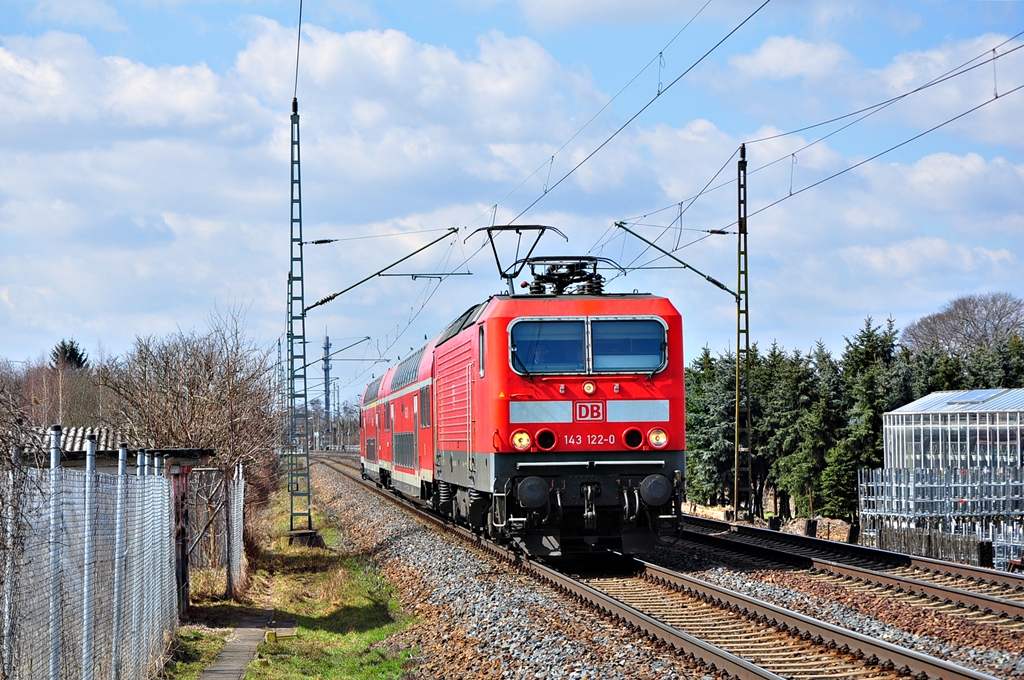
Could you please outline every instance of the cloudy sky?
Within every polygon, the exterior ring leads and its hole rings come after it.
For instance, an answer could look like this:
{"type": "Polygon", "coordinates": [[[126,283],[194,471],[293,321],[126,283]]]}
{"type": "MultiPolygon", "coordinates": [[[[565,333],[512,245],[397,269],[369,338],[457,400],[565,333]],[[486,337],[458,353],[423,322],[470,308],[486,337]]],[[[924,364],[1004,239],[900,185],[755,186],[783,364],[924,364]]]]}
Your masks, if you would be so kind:
{"type": "MultiPolygon", "coordinates": [[[[1004,290],[1024,298],[1024,90],[1024,3],[1008,1],[773,0],[755,13],[763,0],[419,0],[305,0],[297,88],[301,121],[304,237],[340,241],[306,248],[306,304],[335,293],[456,227],[461,231],[394,269],[393,273],[473,273],[443,279],[381,276],[309,313],[306,329],[316,355],[325,331],[337,348],[369,335],[333,366],[345,399],[382,367],[366,359],[403,357],[465,308],[504,287],[477,227],[511,222],[557,226],[570,241],[549,234],[538,249],[545,254],[596,254],[632,267],[672,265],[612,224],[621,219],[695,268],[736,287],[736,151],[747,143],[751,333],[756,342],[806,350],[820,339],[837,355],[868,316],[905,325],[959,295],[1004,290]]],[[[289,114],[295,83],[298,0],[5,0],[0,21],[0,358],[31,360],[72,336],[92,355],[124,353],[136,336],[203,327],[214,310],[240,306],[259,341],[273,347],[284,329],[289,225],[289,114]]],[[[631,270],[610,283],[612,291],[646,291],[669,296],[684,314],[688,359],[706,345],[720,353],[735,345],[734,299],[688,270],[631,270]]],[[[514,257],[516,241],[506,237],[501,255],[514,257]]]]}

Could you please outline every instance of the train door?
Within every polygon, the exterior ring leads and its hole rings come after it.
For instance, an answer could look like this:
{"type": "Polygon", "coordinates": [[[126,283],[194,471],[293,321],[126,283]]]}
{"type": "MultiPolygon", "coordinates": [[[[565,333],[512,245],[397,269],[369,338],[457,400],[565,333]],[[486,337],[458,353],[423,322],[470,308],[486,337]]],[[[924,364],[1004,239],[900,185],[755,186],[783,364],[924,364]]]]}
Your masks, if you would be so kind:
{"type": "Polygon", "coordinates": [[[419,451],[419,397],[417,392],[412,395],[412,414],[411,428],[413,435],[413,448],[415,464],[415,468],[419,475],[421,470],[419,451]]]}

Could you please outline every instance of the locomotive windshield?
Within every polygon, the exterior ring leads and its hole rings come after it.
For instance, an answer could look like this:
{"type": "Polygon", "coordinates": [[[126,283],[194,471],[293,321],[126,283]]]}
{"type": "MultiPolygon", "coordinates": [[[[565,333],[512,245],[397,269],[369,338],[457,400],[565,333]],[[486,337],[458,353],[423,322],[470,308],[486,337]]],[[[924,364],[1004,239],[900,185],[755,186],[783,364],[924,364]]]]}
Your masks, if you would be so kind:
{"type": "Polygon", "coordinates": [[[529,375],[537,373],[592,373],[653,372],[659,370],[666,362],[666,329],[661,321],[654,319],[595,319],[585,320],[524,320],[514,323],[510,330],[510,357],[512,368],[518,372],[529,375]]]}
{"type": "Polygon", "coordinates": [[[655,371],[661,367],[665,359],[665,328],[656,320],[592,320],[591,325],[593,357],[593,371],[598,372],[612,372],[655,371]]]}
{"type": "Polygon", "coordinates": [[[511,355],[513,368],[526,373],[568,373],[585,371],[585,326],[583,320],[538,320],[517,322],[511,329],[511,355]]]}

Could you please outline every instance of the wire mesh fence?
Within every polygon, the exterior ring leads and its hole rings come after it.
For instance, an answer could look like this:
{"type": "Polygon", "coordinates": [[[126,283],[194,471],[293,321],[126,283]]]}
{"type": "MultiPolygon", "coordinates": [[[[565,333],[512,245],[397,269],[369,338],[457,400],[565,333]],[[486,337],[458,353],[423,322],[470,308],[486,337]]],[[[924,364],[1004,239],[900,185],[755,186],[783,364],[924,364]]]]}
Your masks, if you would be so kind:
{"type": "Polygon", "coordinates": [[[988,560],[997,569],[1006,569],[1010,560],[1019,560],[1024,549],[1024,469],[1014,466],[992,468],[929,468],[864,470],[860,472],[859,487],[862,542],[866,545],[987,566],[988,560]]]}
{"type": "Polygon", "coordinates": [[[160,475],[117,475],[59,468],[47,470],[14,468],[2,482],[2,563],[3,587],[0,591],[0,640],[3,651],[2,680],[72,677],[113,679],[152,677],[177,629],[177,613],[170,504],[169,481],[160,475]]]}
{"type": "Polygon", "coordinates": [[[238,464],[228,472],[218,468],[203,468],[190,470],[185,501],[189,511],[189,534],[188,565],[190,570],[222,570],[226,578],[227,596],[238,597],[248,581],[248,567],[243,545],[245,490],[245,484],[242,466],[238,464]]]}

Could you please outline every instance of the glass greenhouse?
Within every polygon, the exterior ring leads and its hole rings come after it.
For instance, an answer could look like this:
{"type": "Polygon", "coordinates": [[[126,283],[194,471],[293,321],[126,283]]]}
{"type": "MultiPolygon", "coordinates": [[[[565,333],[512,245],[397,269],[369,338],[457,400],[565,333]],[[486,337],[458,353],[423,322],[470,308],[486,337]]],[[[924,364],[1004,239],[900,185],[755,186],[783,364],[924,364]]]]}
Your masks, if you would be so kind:
{"type": "Polygon", "coordinates": [[[884,415],[884,466],[888,469],[925,469],[1021,467],[1024,462],[1021,449],[1021,429],[1024,424],[1024,389],[993,389],[934,393],[884,415]]]}
{"type": "Polygon", "coordinates": [[[1006,568],[1011,560],[1020,560],[1024,549],[1024,457],[1021,450],[1021,430],[1024,423],[1024,389],[981,390],[936,392],[884,415],[884,468],[859,472],[859,501],[863,543],[867,545],[1006,568]],[[953,552],[930,554],[940,542],[953,552]],[[992,547],[987,558],[980,554],[985,542],[992,547]]]}

